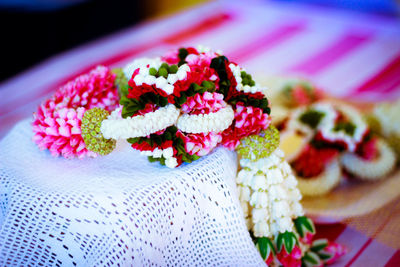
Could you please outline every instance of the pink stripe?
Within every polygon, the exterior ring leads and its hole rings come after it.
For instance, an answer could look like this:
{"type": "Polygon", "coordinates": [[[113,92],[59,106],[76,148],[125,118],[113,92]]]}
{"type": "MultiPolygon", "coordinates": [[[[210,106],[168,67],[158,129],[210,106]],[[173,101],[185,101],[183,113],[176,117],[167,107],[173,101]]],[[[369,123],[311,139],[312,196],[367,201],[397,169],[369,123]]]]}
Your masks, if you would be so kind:
{"type": "Polygon", "coordinates": [[[297,72],[310,75],[315,75],[323,71],[340,60],[372,39],[372,33],[364,33],[366,34],[354,33],[358,31],[353,30],[343,36],[335,42],[329,46],[320,51],[304,61],[297,64],[290,68],[290,71],[297,72]]]}
{"type": "Polygon", "coordinates": [[[68,81],[81,74],[87,72],[94,67],[99,64],[108,66],[116,64],[128,58],[133,57],[150,49],[164,44],[165,43],[181,42],[186,39],[189,39],[206,32],[211,29],[222,26],[226,22],[231,20],[233,16],[232,14],[218,13],[205,18],[205,19],[196,23],[181,31],[173,33],[166,37],[159,39],[155,39],[143,45],[121,51],[112,55],[105,59],[94,64],[82,67],[73,73],[48,85],[40,90],[37,90],[20,98],[16,101],[8,102],[1,106],[0,111],[0,116],[4,116],[6,114],[16,106],[22,106],[35,99],[40,99],[52,91],[53,91],[68,81]]]}
{"type": "Polygon", "coordinates": [[[376,92],[378,91],[389,92],[395,88],[400,84],[398,80],[400,76],[400,54],[397,54],[391,61],[370,78],[363,83],[354,90],[353,89],[353,94],[356,95],[362,92],[367,92],[372,91],[376,92]]]}
{"type": "Polygon", "coordinates": [[[261,37],[255,40],[251,40],[251,41],[244,44],[240,47],[238,47],[232,52],[228,54],[229,58],[234,61],[242,63],[247,60],[251,58],[256,56],[261,53],[269,50],[288,40],[298,34],[304,30],[306,25],[305,21],[300,21],[294,23],[284,24],[279,26],[272,31],[265,34],[261,37]]]}

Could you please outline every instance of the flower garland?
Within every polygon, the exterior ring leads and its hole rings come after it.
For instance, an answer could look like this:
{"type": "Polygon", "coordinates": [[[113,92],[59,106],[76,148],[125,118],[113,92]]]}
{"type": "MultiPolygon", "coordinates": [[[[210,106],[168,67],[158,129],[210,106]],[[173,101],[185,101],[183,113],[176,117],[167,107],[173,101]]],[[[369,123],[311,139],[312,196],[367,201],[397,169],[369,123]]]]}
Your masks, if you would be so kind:
{"type": "MultiPolygon", "coordinates": [[[[294,97],[294,90],[304,90],[305,81],[288,81],[288,85],[282,87],[280,95],[284,95],[290,92],[282,106],[291,115],[281,116],[278,126],[282,131],[283,141],[281,147],[288,153],[287,157],[296,174],[302,194],[306,196],[315,196],[325,194],[337,186],[342,178],[342,167],[349,174],[364,180],[380,180],[393,170],[396,162],[395,155],[383,139],[375,137],[359,112],[350,106],[337,102],[322,99],[323,95],[312,85],[307,89],[310,94],[309,98],[298,101],[294,97]]],[[[369,116],[371,122],[373,116],[369,116]]]]}
{"type": "MultiPolygon", "coordinates": [[[[318,266],[332,262],[346,252],[342,246],[322,240],[312,241],[316,229],[311,220],[305,217],[300,201],[301,195],[294,176],[279,147],[279,132],[271,124],[269,102],[262,93],[263,89],[241,68],[221,54],[202,47],[197,48],[188,47],[171,52],[160,58],[136,60],[122,69],[111,70],[101,66],[67,84],[59,89],[52,98],[43,103],[35,114],[33,123],[34,139],[41,149],[48,148],[53,156],[61,155],[67,158],[109,154],[115,148],[117,139],[126,139],[134,149],[138,150],[152,162],[157,161],[172,169],[185,162],[190,163],[209,153],[219,145],[238,151],[242,168],[237,177],[239,197],[246,219],[247,224],[261,255],[267,264],[281,264],[287,267],[306,265],[318,266]]],[[[329,116],[325,116],[321,124],[327,119],[330,124],[329,116]]]]}
{"type": "Polygon", "coordinates": [[[242,168],[238,173],[236,181],[240,200],[247,226],[253,237],[255,243],[267,265],[278,266],[321,266],[335,260],[346,252],[345,248],[337,244],[330,243],[325,240],[313,240],[315,233],[315,228],[312,221],[304,216],[304,212],[300,203],[301,195],[296,186],[297,182],[288,164],[284,159],[284,153],[278,148],[279,142],[279,132],[272,126],[258,135],[249,136],[243,139],[236,152],[241,156],[240,164],[242,168]]]}
{"type": "Polygon", "coordinates": [[[191,162],[209,153],[219,144],[234,150],[242,138],[252,134],[256,134],[269,126],[270,122],[268,102],[258,86],[246,72],[235,64],[230,62],[225,56],[206,49],[182,48],[161,58],[137,60],[123,68],[124,84],[118,85],[121,96],[120,102],[122,109],[113,112],[101,125],[101,130],[105,138],[126,139],[131,143],[133,148],[143,152],[152,161],[158,161],[162,164],[175,167],[185,162],[191,162]],[[172,148],[172,155],[168,154],[168,159],[164,154],[167,145],[172,148]],[[247,86],[252,88],[247,90],[247,86]]]}

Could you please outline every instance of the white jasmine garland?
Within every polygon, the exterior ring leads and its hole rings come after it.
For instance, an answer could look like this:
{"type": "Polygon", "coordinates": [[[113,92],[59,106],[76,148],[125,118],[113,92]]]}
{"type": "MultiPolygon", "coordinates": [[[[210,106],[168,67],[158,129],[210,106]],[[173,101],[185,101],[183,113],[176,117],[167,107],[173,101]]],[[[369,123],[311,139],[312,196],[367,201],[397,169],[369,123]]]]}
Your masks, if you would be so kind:
{"type": "Polygon", "coordinates": [[[232,108],[229,104],[227,106],[215,112],[207,114],[195,114],[197,115],[184,114],[180,116],[177,122],[177,128],[184,132],[189,133],[202,133],[217,132],[221,132],[228,128],[231,124],[234,118],[234,113],[232,108]]]}
{"type": "Polygon", "coordinates": [[[168,104],[166,107],[162,107],[155,111],[133,117],[125,118],[125,119],[120,116],[120,108],[113,111],[109,117],[102,122],[101,129],[103,136],[107,139],[124,139],[138,137],[144,137],[156,132],[164,129],[175,124],[179,116],[180,112],[174,105],[168,104]]]}
{"type": "Polygon", "coordinates": [[[242,208],[246,203],[250,204],[251,208],[246,208],[245,219],[251,219],[251,223],[248,224],[253,233],[257,237],[273,237],[280,233],[287,231],[294,231],[292,219],[305,214],[300,203],[301,195],[299,191],[296,187],[296,180],[292,173],[289,165],[285,162],[283,153],[280,149],[276,149],[268,158],[262,158],[254,162],[247,159],[241,159],[240,163],[243,169],[239,171],[237,181],[241,204],[242,208]],[[267,170],[264,166],[268,166],[267,170]]]}

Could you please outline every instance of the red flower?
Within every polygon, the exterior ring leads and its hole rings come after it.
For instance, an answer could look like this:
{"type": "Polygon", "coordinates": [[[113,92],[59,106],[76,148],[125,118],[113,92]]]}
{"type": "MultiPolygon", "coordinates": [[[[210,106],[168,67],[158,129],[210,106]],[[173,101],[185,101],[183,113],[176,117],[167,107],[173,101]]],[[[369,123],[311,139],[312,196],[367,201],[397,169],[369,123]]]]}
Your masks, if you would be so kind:
{"type": "Polygon", "coordinates": [[[285,267],[300,267],[301,265],[301,257],[302,257],[300,248],[296,245],[295,245],[292,250],[290,254],[287,252],[285,246],[282,246],[282,247],[281,251],[277,253],[277,257],[281,264],[285,267]]]}
{"type": "Polygon", "coordinates": [[[226,147],[232,150],[236,148],[242,138],[252,135],[260,133],[261,130],[267,129],[270,124],[271,119],[267,113],[263,113],[262,109],[249,106],[244,106],[242,102],[238,102],[235,109],[235,116],[234,121],[231,126],[222,133],[222,144],[226,147]]]}
{"type": "Polygon", "coordinates": [[[268,265],[266,266],[270,266],[270,265],[274,260],[274,255],[272,251],[271,251],[269,255],[265,261],[265,263],[268,265]]]}
{"type": "Polygon", "coordinates": [[[318,149],[308,144],[301,154],[292,165],[298,174],[304,177],[313,177],[317,176],[322,173],[325,169],[325,165],[338,156],[339,153],[338,150],[330,148],[318,149]]]}
{"type": "Polygon", "coordinates": [[[374,137],[372,138],[366,142],[361,143],[358,147],[356,151],[356,155],[357,154],[366,160],[372,160],[376,157],[378,152],[377,147],[377,139],[378,138],[374,137]]]}

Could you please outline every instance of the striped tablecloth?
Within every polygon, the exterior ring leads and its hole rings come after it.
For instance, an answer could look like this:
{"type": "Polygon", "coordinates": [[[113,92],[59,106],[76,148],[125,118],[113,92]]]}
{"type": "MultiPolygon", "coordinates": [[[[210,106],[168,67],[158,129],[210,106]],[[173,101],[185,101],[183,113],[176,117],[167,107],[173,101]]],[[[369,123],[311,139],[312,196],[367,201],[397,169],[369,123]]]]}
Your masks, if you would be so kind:
{"type": "MultiPolygon", "coordinates": [[[[193,46],[200,44],[221,50],[231,59],[243,66],[256,77],[275,75],[299,75],[309,79],[334,96],[349,98],[355,100],[376,101],[400,97],[400,19],[355,13],[347,11],[300,5],[296,4],[253,1],[220,1],[204,5],[174,16],[142,24],[52,58],[32,69],[0,85],[0,138],[4,136],[16,122],[31,115],[39,103],[61,85],[75,76],[87,71],[99,63],[112,67],[121,66],[137,57],[158,55],[176,46],[193,46]]],[[[400,199],[398,198],[383,207],[363,216],[347,218],[333,223],[317,223],[318,236],[326,236],[349,247],[349,253],[336,266],[400,266],[400,199]]]]}

